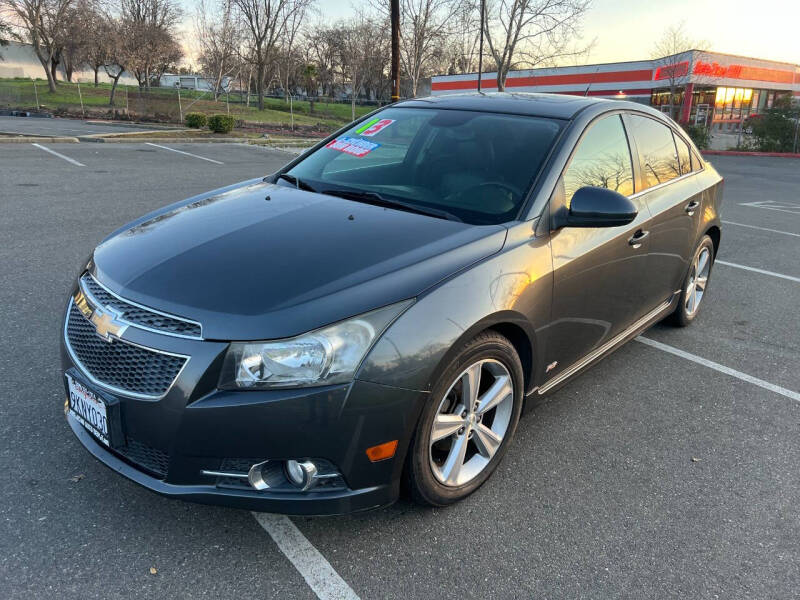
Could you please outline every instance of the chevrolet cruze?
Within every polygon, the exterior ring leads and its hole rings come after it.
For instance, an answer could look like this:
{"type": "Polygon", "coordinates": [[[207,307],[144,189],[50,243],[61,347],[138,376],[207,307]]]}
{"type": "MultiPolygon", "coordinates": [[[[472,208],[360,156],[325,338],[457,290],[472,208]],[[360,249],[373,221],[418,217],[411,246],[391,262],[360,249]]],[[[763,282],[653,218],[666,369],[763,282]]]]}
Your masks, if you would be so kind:
{"type": "Polygon", "coordinates": [[[114,231],[94,251],[81,270],[67,304],[62,335],[66,420],[88,452],[122,475],[169,497],[283,513],[334,515],[393,503],[404,487],[416,502],[444,506],[470,495],[490,477],[510,445],[524,404],[557,388],[653,323],[666,318],[683,327],[698,317],[720,241],[721,177],[674,122],[648,107],[629,102],[554,95],[472,94],[405,101],[375,112],[321,142],[272,175],[206,193],[160,209],[114,231]]]}

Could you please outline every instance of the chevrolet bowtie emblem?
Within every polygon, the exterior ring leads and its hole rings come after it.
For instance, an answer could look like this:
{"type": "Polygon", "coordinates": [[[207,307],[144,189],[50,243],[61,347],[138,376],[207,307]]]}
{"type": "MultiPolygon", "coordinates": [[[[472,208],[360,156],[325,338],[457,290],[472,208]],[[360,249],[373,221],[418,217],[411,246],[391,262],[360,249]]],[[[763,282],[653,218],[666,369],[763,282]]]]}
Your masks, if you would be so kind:
{"type": "Polygon", "coordinates": [[[90,320],[96,328],[96,332],[99,336],[107,341],[111,341],[111,336],[120,338],[129,325],[116,319],[120,316],[120,314],[105,308],[94,308],[90,320]]]}

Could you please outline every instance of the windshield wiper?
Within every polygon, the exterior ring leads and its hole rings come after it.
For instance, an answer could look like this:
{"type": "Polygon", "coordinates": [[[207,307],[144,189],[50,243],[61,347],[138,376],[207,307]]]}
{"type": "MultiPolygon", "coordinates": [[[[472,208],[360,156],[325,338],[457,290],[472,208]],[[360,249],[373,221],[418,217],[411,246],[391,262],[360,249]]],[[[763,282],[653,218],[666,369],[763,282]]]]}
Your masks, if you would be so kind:
{"type": "Polygon", "coordinates": [[[453,221],[462,222],[462,219],[447,211],[430,207],[414,205],[397,200],[385,198],[376,192],[356,190],[329,189],[320,191],[319,193],[339,197],[382,207],[391,208],[453,221]]]}
{"type": "Polygon", "coordinates": [[[287,173],[281,173],[278,177],[278,179],[283,179],[294,185],[297,189],[301,189],[312,192],[317,192],[312,186],[296,177],[287,173]]]}

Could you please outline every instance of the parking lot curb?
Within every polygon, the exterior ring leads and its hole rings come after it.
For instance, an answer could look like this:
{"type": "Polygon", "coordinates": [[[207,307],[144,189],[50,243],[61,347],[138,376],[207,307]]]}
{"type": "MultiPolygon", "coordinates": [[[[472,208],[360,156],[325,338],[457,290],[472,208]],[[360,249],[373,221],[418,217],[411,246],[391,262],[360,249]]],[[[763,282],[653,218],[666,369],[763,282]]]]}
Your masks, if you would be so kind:
{"type": "Polygon", "coordinates": [[[80,142],[101,143],[200,143],[230,143],[241,142],[246,138],[238,138],[234,137],[228,138],[214,138],[210,139],[200,138],[148,137],[130,135],[132,136],[118,137],[80,136],[77,138],[80,142]]]}
{"type": "Polygon", "coordinates": [[[769,157],[790,158],[800,158],[800,153],[763,152],[736,151],[708,150],[704,150],[700,152],[705,155],[737,156],[769,157]]]}
{"type": "Polygon", "coordinates": [[[28,135],[11,137],[7,134],[0,132],[0,144],[5,143],[35,143],[39,142],[54,143],[79,143],[79,139],[75,137],[58,137],[36,136],[28,135]]]}

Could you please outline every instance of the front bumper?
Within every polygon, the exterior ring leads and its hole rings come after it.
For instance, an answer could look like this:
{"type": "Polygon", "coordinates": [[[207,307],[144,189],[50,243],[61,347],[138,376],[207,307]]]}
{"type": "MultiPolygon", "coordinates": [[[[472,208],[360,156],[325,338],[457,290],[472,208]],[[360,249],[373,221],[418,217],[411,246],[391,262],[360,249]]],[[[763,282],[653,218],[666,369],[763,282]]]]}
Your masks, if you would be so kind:
{"type": "MultiPolygon", "coordinates": [[[[70,415],[66,417],[77,438],[90,453],[115,471],[159,494],[191,501],[286,514],[321,515],[345,513],[384,506],[396,501],[406,452],[426,393],[357,380],[345,385],[289,390],[251,391],[220,391],[215,388],[225,343],[169,339],[153,333],[150,339],[138,337],[135,341],[152,347],[154,342],[169,346],[166,350],[181,351],[193,357],[167,393],[159,400],[134,398],[112,393],[86,381],[85,373],[77,366],[62,340],[62,369],[83,379],[88,386],[119,400],[123,445],[112,450],[100,442],[70,415]],[[328,460],[341,475],[343,485],[330,489],[323,487],[306,491],[256,491],[245,484],[231,487],[225,479],[200,472],[224,470],[226,463],[253,464],[266,460],[307,459],[328,460]],[[373,463],[365,455],[365,449],[395,439],[399,442],[394,458],[373,463]]],[[[132,335],[143,336],[142,332],[131,331],[132,335]]]]}

